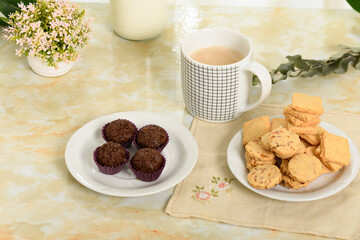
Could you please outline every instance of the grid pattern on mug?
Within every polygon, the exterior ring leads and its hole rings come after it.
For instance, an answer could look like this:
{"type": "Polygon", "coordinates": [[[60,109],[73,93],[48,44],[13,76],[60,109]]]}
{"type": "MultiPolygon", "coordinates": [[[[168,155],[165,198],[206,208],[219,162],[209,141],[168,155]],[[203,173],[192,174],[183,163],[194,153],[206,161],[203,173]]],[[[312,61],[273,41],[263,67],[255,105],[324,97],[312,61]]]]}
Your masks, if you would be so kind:
{"type": "Polygon", "coordinates": [[[186,105],[190,113],[198,117],[214,121],[225,121],[230,120],[236,117],[238,104],[239,70],[238,66],[225,67],[214,67],[203,65],[194,64],[194,63],[190,61],[182,54],[181,64],[182,72],[182,84],[184,99],[186,105]]]}

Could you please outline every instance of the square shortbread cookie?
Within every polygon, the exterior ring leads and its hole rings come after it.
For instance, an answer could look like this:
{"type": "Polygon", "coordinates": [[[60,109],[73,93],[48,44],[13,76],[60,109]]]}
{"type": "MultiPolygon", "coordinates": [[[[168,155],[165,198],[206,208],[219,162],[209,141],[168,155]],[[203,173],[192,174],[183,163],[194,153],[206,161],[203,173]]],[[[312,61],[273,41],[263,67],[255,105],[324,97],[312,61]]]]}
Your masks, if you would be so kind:
{"type": "Polygon", "coordinates": [[[326,168],[330,169],[330,172],[335,172],[339,170],[344,166],[342,165],[326,161],[325,159],[322,159],[320,155],[321,155],[321,149],[319,144],[314,150],[314,152],[315,156],[319,158],[322,162],[323,164],[326,168]]]}
{"type": "Polygon", "coordinates": [[[290,115],[299,119],[299,120],[306,121],[304,122],[309,121],[315,118],[317,118],[320,116],[315,114],[310,113],[300,112],[295,110],[291,107],[291,103],[290,105],[286,106],[283,112],[284,115],[290,115]]]}
{"type": "Polygon", "coordinates": [[[286,128],[287,124],[286,125],[286,120],[283,118],[272,118],[271,123],[271,130],[274,130],[281,126],[281,127],[286,128]]]}
{"type": "Polygon", "coordinates": [[[243,124],[243,144],[245,145],[250,141],[257,139],[258,139],[263,135],[271,130],[270,117],[267,115],[261,117],[253,119],[248,121],[243,124]]]}
{"type": "Polygon", "coordinates": [[[332,134],[328,132],[323,132],[320,138],[321,139],[320,148],[321,150],[320,157],[325,160],[329,162],[335,163],[340,165],[347,166],[350,164],[350,158],[351,156],[349,147],[349,143],[347,139],[343,137],[332,134]]]}
{"type": "Polygon", "coordinates": [[[284,115],[286,118],[292,125],[300,127],[311,126],[319,124],[321,121],[321,119],[319,117],[311,119],[310,119],[307,121],[303,121],[289,114],[284,114],[284,115]]]}
{"type": "Polygon", "coordinates": [[[287,120],[287,129],[295,133],[300,134],[317,134],[317,130],[316,126],[318,125],[302,127],[298,127],[293,125],[287,120]]]}
{"type": "Polygon", "coordinates": [[[305,140],[312,145],[319,145],[320,143],[320,135],[325,131],[327,131],[321,127],[317,125],[316,127],[317,129],[317,134],[299,134],[300,138],[304,139],[305,140]]]}
{"type": "Polygon", "coordinates": [[[294,110],[302,112],[311,113],[317,115],[321,115],[324,111],[323,107],[322,106],[322,100],[320,97],[305,95],[307,94],[297,93],[293,93],[291,106],[294,110]]]}

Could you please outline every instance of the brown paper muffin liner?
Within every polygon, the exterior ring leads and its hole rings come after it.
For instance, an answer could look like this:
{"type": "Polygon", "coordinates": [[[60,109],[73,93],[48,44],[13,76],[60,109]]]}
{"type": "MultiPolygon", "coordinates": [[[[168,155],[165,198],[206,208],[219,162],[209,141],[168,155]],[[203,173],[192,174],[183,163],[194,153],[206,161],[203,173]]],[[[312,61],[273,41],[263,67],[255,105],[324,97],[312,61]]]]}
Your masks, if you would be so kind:
{"type": "Polygon", "coordinates": [[[131,158],[129,165],[129,167],[133,172],[139,180],[146,182],[151,182],[157,180],[160,176],[166,164],[166,159],[162,154],[163,159],[163,163],[161,167],[156,171],[151,173],[145,173],[137,170],[133,168],[132,163],[133,158],[131,158]]]}
{"type": "Polygon", "coordinates": [[[101,172],[108,175],[113,175],[120,172],[125,166],[129,161],[130,159],[130,154],[125,148],[126,155],[127,153],[126,160],[126,161],[117,166],[110,167],[108,166],[104,166],[100,164],[97,160],[97,153],[99,146],[98,149],[97,147],[93,153],[93,157],[94,161],[98,167],[100,171],[101,172]]]}
{"type": "MultiPolygon", "coordinates": [[[[157,126],[162,128],[161,126],[153,124],[149,124],[149,125],[144,126],[138,130],[134,138],[133,142],[134,146],[138,149],[139,149],[143,148],[139,146],[136,141],[139,131],[143,128],[147,126],[157,126]]],[[[166,146],[169,142],[170,138],[169,140],[169,135],[167,131],[163,128],[165,131],[167,137],[167,141],[163,144],[157,148],[156,149],[157,151],[161,153],[162,151],[166,146]]]]}
{"type": "MultiPolygon", "coordinates": [[[[133,137],[128,141],[123,143],[118,143],[120,144],[125,148],[129,148],[131,145],[134,139],[137,134],[138,130],[135,124],[129,120],[127,119],[121,119],[124,120],[129,121],[134,127],[135,128],[135,132],[133,137]]],[[[111,122],[110,122],[108,123],[107,123],[103,126],[102,131],[102,135],[103,139],[107,142],[111,141],[107,139],[105,133],[106,129],[111,122]]]]}

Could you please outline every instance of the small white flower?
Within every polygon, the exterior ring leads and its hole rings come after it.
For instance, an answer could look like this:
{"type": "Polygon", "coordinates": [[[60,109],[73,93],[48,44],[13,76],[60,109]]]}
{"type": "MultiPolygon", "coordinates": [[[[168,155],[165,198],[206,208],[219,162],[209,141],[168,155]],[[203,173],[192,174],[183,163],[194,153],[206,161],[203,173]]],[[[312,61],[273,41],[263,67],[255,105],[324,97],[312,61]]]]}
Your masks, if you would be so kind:
{"type": "Polygon", "coordinates": [[[16,51],[16,55],[20,57],[22,54],[21,55],[21,50],[17,49],[14,51],[16,51]]]}
{"type": "Polygon", "coordinates": [[[24,39],[16,39],[16,44],[20,46],[23,46],[24,44],[24,39]]]}
{"type": "Polygon", "coordinates": [[[18,6],[22,11],[26,11],[27,10],[23,2],[20,2],[18,5],[18,6]]]}
{"type": "Polygon", "coordinates": [[[35,12],[36,10],[33,4],[31,3],[30,3],[27,8],[29,8],[27,9],[31,12],[35,12]]]}

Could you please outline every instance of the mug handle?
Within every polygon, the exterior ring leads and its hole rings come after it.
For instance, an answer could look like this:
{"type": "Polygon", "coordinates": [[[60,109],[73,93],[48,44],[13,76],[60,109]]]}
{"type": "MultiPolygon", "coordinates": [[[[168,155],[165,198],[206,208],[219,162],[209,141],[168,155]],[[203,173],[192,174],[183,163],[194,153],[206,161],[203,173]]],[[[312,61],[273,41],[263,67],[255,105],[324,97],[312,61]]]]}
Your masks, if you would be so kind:
{"type": "Polygon", "coordinates": [[[255,102],[250,104],[247,104],[244,108],[239,111],[241,112],[245,112],[250,110],[256,107],[262,103],[270,94],[272,86],[272,82],[270,74],[266,68],[262,65],[256,62],[253,61],[249,63],[242,69],[248,71],[249,71],[256,75],[259,79],[262,87],[261,94],[260,98],[255,102]]]}

